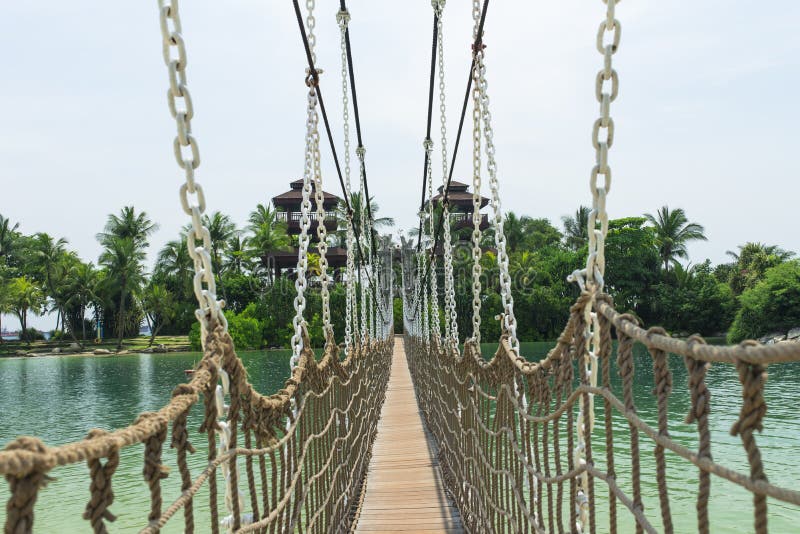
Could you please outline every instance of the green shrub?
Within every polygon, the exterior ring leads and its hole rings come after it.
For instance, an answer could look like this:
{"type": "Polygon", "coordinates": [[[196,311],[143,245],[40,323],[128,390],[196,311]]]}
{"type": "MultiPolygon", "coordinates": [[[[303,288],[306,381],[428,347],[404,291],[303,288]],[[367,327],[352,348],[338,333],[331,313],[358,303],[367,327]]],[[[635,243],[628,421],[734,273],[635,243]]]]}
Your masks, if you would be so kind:
{"type": "MultiPolygon", "coordinates": [[[[253,317],[247,315],[247,308],[241,314],[237,315],[230,313],[226,315],[228,322],[228,330],[234,343],[236,349],[241,350],[245,350],[258,349],[262,347],[262,327],[258,320],[253,317]]],[[[196,321],[192,326],[188,335],[190,345],[192,350],[197,351],[202,350],[200,335],[200,325],[196,321]]]]}
{"type": "Polygon", "coordinates": [[[740,307],[728,335],[728,341],[733,343],[749,338],[755,338],[773,332],[784,332],[800,324],[800,261],[790,261],[767,270],[763,279],[753,287],[744,291],[740,297],[740,307]]]}
{"type": "Polygon", "coordinates": [[[228,318],[228,326],[229,332],[234,342],[235,347],[239,350],[253,349],[257,349],[261,348],[262,342],[262,336],[261,327],[258,320],[252,317],[248,317],[243,314],[239,315],[233,315],[228,318]]]}
{"type": "Polygon", "coordinates": [[[201,351],[202,349],[200,329],[200,325],[196,320],[191,326],[188,336],[189,341],[191,350],[196,351],[201,351]]]}

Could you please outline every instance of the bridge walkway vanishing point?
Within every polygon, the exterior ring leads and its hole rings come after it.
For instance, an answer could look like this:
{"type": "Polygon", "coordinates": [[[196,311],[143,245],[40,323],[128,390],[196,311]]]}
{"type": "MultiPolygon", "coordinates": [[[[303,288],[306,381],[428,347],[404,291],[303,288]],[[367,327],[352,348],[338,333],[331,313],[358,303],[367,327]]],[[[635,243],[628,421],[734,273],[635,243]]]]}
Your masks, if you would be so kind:
{"type": "Polygon", "coordinates": [[[404,532],[427,533],[455,533],[464,531],[457,510],[445,493],[434,442],[424,425],[414,391],[402,337],[395,336],[392,368],[364,490],[364,495],[355,532],[404,532]]]}

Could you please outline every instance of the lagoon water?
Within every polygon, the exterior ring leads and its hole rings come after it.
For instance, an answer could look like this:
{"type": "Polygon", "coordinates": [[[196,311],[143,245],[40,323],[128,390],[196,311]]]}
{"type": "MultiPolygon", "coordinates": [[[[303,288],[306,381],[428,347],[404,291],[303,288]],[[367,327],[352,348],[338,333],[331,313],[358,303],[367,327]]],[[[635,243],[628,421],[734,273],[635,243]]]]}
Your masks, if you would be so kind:
{"type": "MultiPolygon", "coordinates": [[[[158,409],[167,401],[174,386],[186,380],[184,372],[200,359],[199,353],[177,354],[144,354],[113,357],[64,357],[10,358],[0,360],[0,446],[19,435],[38,435],[50,446],[81,439],[90,428],[116,429],[131,423],[140,412],[158,409]]],[[[758,437],[770,482],[796,489],[800,481],[800,463],[796,458],[800,441],[800,364],[770,367],[766,395],[769,408],[763,433],[758,437]]],[[[50,533],[89,532],[88,522],[80,518],[89,496],[88,468],[83,464],[54,469],[51,483],[41,491],[36,507],[35,532],[50,533]]],[[[744,473],[750,472],[739,439],[728,434],[741,406],[741,390],[735,370],[731,366],[717,365],[710,370],[707,380],[712,394],[712,451],[715,461],[744,473]]],[[[136,532],[146,524],[150,496],[141,475],[143,446],[123,449],[120,465],[113,480],[116,499],[111,509],[118,521],[110,525],[111,532],[136,532]]],[[[752,498],[747,492],[713,476],[710,517],[713,533],[752,532],[752,498]]],[[[698,470],[667,451],[668,483],[676,532],[696,532],[694,506],[698,470]]],[[[252,383],[263,393],[279,390],[288,374],[289,351],[241,352],[252,383]]],[[[689,448],[697,448],[696,427],[682,422],[689,408],[686,371],[680,358],[671,357],[674,385],[670,401],[670,434],[689,448]]],[[[635,393],[638,412],[651,426],[656,426],[656,409],[652,389],[652,362],[644,348],[637,345],[635,393]]],[[[642,477],[646,514],[660,531],[654,460],[650,441],[641,439],[642,477]]],[[[777,533],[799,532],[800,508],[769,499],[769,531],[777,533]]],[[[614,430],[618,480],[626,492],[630,492],[626,459],[630,444],[627,423],[617,416],[614,430]]],[[[198,452],[190,457],[190,466],[194,477],[205,467],[205,437],[195,433],[192,438],[198,452]]],[[[208,499],[203,491],[195,500],[195,515],[199,532],[207,531],[208,499]]],[[[179,496],[179,478],[175,472],[163,482],[165,504],[179,496]]],[[[540,359],[553,343],[525,343],[521,349],[528,359],[540,359]]],[[[605,456],[601,438],[594,440],[596,463],[602,467],[605,456]]],[[[620,532],[633,531],[626,512],[619,508],[620,532]]],[[[179,513],[163,531],[167,533],[181,532],[182,520],[179,513]]],[[[189,425],[196,430],[200,425],[201,407],[193,410],[189,425]]],[[[598,532],[608,531],[602,508],[598,513],[598,532]]],[[[174,452],[165,446],[165,464],[175,467],[174,452]]],[[[6,484],[1,483],[0,498],[4,502],[9,498],[6,484]]],[[[485,344],[484,353],[488,358],[496,347],[485,344]]],[[[597,486],[598,499],[607,494],[600,482],[597,486]]],[[[602,402],[598,402],[598,421],[602,421],[602,402]]],[[[4,510],[0,510],[0,521],[5,522],[4,510]]]]}

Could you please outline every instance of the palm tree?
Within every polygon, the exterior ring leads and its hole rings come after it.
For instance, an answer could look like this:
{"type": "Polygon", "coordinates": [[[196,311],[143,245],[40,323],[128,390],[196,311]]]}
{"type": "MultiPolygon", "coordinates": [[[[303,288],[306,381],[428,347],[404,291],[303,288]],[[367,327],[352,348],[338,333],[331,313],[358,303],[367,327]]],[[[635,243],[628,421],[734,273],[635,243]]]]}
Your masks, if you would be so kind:
{"type": "Polygon", "coordinates": [[[85,315],[88,307],[92,302],[96,302],[98,298],[96,291],[97,282],[98,282],[97,272],[92,263],[87,263],[79,262],[71,269],[70,278],[67,288],[69,298],[65,303],[65,307],[77,306],[78,310],[76,315],[80,319],[82,335],[83,340],[87,339],[86,334],[85,315]]]}
{"type": "Polygon", "coordinates": [[[225,252],[224,257],[223,267],[226,271],[230,271],[241,275],[246,269],[249,269],[249,261],[247,249],[249,239],[236,234],[228,242],[225,252]]]}
{"type": "Polygon", "coordinates": [[[678,258],[688,258],[686,246],[690,241],[701,240],[705,242],[704,227],[698,224],[689,222],[683,209],[679,208],[671,211],[667,205],[660,207],[655,217],[651,214],[644,214],[648,221],[652,224],[656,234],[656,243],[659,249],[659,254],[664,264],[664,269],[668,270],[671,263],[677,262],[678,258]]]}
{"type": "Polygon", "coordinates": [[[184,280],[191,277],[192,267],[192,260],[188,251],[186,238],[184,236],[179,240],[172,240],[166,243],[163,248],[159,251],[156,261],[155,268],[155,272],[161,274],[178,278],[184,280]]]}
{"type": "Polygon", "coordinates": [[[148,237],[158,229],[158,225],[152,222],[144,211],[137,214],[133,206],[124,206],[119,215],[110,214],[103,232],[96,235],[98,240],[103,246],[116,238],[130,238],[137,249],[143,249],[148,247],[148,237]]]}
{"type": "MultiPolygon", "coordinates": [[[[55,239],[46,233],[38,233],[34,235],[33,244],[33,262],[41,273],[48,295],[53,299],[54,307],[58,312],[56,325],[56,329],[63,316],[63,307],[57,294],[56,285],[56,271],[60,263],[64,262],[66,251],[65,247],[67,242],[64,238],[55,239]]],[[[63,271],[59,273],[63,275],[63,271]]]]}
{"type": "Polygon", "coordinates": [[[508,211],[503,222],[503,229],[506,239],[509,253],[512,253],[516,251],[525,239],[526,235],[526,227],[531,223],[531,218],[527,216],[517,216],[513,211],[508,211]]]}
{"type": "Polygon", "coordinates": [[[212,265],[219,281],[221,293],[226,299],[226,293],[222,275],[222,254],[226,247],[228,242],[238,231],[235,224],[228,215],[217,211],[203,217],[203,223],[209,230],[211,244],[211,248],[210,252],[212,261],[212,265]]]}
{"type": "Polygon", "coordinates": [[[791,252],[786,251],[777,246],[754,242],[749,242],[738,247],[739,253],[729,251],[725,252],[735,260],[730,276],[729,282],[735,295],[739,295],[746,289],[754,287],[764,276],[767,270],[780,264],[790,259],[795,255],[791,252]]]}
{"type": "Polygon", "coordinates": [[[151,331],[151,336],[147,347],[152,346],[158,333],[164,325],[171,321],[175,314],[174,303],[172,295],[165,286],[152,282],[146,287],[142,296],[142,303],[151,331]]]}
{"type": "Polygon", "coordinates": [[[237,234],[237,229],[235,224],[228,215],[217,211],[203,217],[203,224],[208,228],[211,240],[211,255],[213,264],[215,271],[219,273],[222,265],[221,258],[228,241],[230,239],[237,234]]]}
{"type": "Polygon", "coordinates": [[[107,275],[104,281],[119,292],[119,301],[117,305],[117,331],[118,339],[117,350],[121,349],[125,331],[127,306],[129,297],[136,294],[144,281],[144,270],[142,264],[145,258],[145,254],[132,237],[118,237],[106,240],[106,248],[100,256],[99,262],[107,271],[107,275]]]}
{"type": "MultiPolygon", "coordinates": [[[[350,196],[350,203],[353,213],[352,213],[354,229],[357,234],[361,236],[361,239],[365,239],[369,236],[364,236],[361,227],[362,196],[360,192],[353,192],[350,196]]],[[[379,229],[394,226],[395,222],[393,218],[387,217],[377,217],[376,215],[380,209],[378,204],[371,197],[370,202],[369,210],[373,216],[372,225],[373,232],[376,238],[379,229]]],[[[349,223],[347,215],[347,209],[345,204],[342,200],[337,207],[335,215],[338,223],[337,238],[340,244],[346,242],[346,233],[349,223]]]]}
{"type": "MultiPolygon", "coordinates": [[[[10,286],[11,280],[7,278],[7,271],[4,266],[0,263],[0,331],[2,331],[2,323],[1,323],[3,314],[10,313],[13,311],[11,301],[10,286]]],[[[0,335],[0,344],[4,343],[2,338],[0,335]]]]}
{"type": "Polygon", "coordinates": [[[276,211],[269,206],[269,204],[263,204],[259,203],[256,207],[250,214],[248,218],[248,229],[254,233],[265,224],[269,225],[273,225],[278,222],[277,218],[276,211]]]}
{"type": "MultiPolygon", "coordinates": [[[[257,262],[264,267],[267,267],[265,260],[270,254],[277,252],[290,250],[291,241],[286,231],[286,225],[282,222],[275,222],[271,224],[264,222],[261,226],[256,229],[253,236],[247,239],[245,248],[246,256],[249,260],[257,262]]],[[[271,272],[267,274],[271,278],[271,272]]]]}
{"type": "Polygon", "coordinates": [[[10,219],[6,218],[0,213],[0,257],[6,257],[10,252],[16,235],[16,231],[19,227],[19,222],[12,225],[10,219]]]}
{"type": "Polygon", "coordinates": [[[17,316],[19,320],[21,328],[23,341],[30,345],[30,340],[28,334],[27,320],[28,312],[41,313],[44,309],[46,305],[46,297],[39,287],[37,287],[33,281],[26,277],[13,278],[8,288],[9,297],[9,307],[17,316]]]}
{"type": "Polygon", "coordinates": [[[565,241],[565,245],[573,250],[578,250],[588,242],[588,226],[590,207],[580,205],[573,216],[562,216],[562,222],[564,226],[565,241]]]}

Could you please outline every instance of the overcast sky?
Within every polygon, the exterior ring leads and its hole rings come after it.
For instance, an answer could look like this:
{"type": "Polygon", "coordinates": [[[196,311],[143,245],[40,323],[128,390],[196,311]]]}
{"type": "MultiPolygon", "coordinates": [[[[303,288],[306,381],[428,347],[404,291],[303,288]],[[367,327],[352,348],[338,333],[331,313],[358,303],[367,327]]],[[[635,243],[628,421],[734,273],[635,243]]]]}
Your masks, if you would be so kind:
{"type": "MultiPolygon", "coordinates": [[[[617,134],[609,159],[615,176],[607,207],[611,218],[653,212],[664,204],[685,209],[691,220],[704,224],[709,241],[691,245],[691,261],[725,261],[725,252],[747,241],[761,241],[798,251],[796,216],[800,190],[800,161],[797,157],[800,71],[800,2],[775,0],[754,4],[740,0],[626,0],[616,9],[623,28],[621,47],[613,62],[620,75],[620,96],[611,108],[617,134]]],[[[65,237],[84,259],[96,261],[100,248],[95,238],[109,214],[128,204],[147,212],[161,227],[151,240],[151,256],[189,220],[180,209],[177,191],[182,178],[171,153],[175,127],[166,105],[167,73],[162,61],[157,2],[43,1],[2,3],[0,14],[0,214],[20,222],[23,233],[45,232],[65,237]]],[[[180,6],[189,61],[188,77],[195,108],[193,127],[203,159],[197,175],[206,192],[209,211],[222,210],[242,226],[253,206],[281,192],[302,173],[305,111],[304,55],[291,3],[287,0],[183,1],[180,6]]],[[[486,21],[487,64],[503,209],[560,222],[560,217],[589,202],[588,177],[595,158],[589,135],[599,107],[594,97],[594,77],[603,64],[594,42],[605,9],[601,0],[561,0],[557,2],[492,1],[486,21]]],[[[394,217],[401,229],[413,226],[420,196],[432,15],[429,1],[350,0],[351,37],[371,190],[383,215],[394,217]]],[[[471,2],[450,0],[444,11],[449,143],[453,142],[470,59],[471,2]]],[[[321,81],[337,143],[341,144],[340,66],[336,0],[317,0],[318,66],[325,70],[321,81]]],[[[471,181],[469,128],[453,178],[471,181]]],[[[340,194],[326,142],[322,152],[325,189],[340,194]]],[[[441,184],[439,159],[434,160],[435,184],[441,184]]]]}

